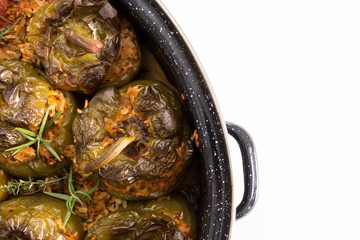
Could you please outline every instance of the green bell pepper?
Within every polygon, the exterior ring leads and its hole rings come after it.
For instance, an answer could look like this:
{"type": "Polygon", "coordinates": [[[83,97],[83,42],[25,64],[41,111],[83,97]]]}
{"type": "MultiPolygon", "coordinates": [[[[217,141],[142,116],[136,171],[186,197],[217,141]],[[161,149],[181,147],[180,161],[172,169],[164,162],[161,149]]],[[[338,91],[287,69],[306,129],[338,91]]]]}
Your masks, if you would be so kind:
{"type": "Polygon", "coordinates": [[[19,61],[12,60],[0,62],[0,163],[0,167],[9,174],[21,178],[41,178],[54,175],[57,171],[61,171],[65,166],[70,164],[70,160],[64,157],[64,149],[69,145],[73,143],[73,139],[71,127],[73,118],[76,111],[76,105],[75,100],[71,93],[66,91],[52,90],[48,82],[30,65],[19,61]],[[6,151],[6,150],[23,144],[29,141],[20,132],[15,129],[17,127],[24,128],[34,133],[38,133],[43,117],[48,107],[51,118],[59,111],[63,112],[58,119],[48,130],[43,133],[43,139],[54,140],[50,145],[60,156],[63,161],[58,161],[41,143],[39,150],[40,153],[38,157],[36,153],[37,148],[36,144],[31,145],[12,156],[14,151],[6,151]]]}
{"type": "Polygon", "coordinates": [[[190,240],[195,239],[196,223],[194,213],[190,207],[182,196],[173,194],[170,199],[166,198],[161,200],[154,200],[143,202],[133,202],[128,204],[127,208],[122,207],[114,212],[107,215],[98,220],[89,230],[84,240],[90,240],[94,239],[99,240],[114,240],[118,239],[127,240],[143,240],[147,239],[156,240],[161,240],[165,239],[170,240],[190,240]]]}
{"type": "Polygon", "coordinates": [[[99,87],[102,83],[108,68],[114,61],[119,48],[119,30],[120,22],[115,9],[105,0],[83,0],[79,1],[71,0],[58,0],[39,9],[31,20],[28,29],[28,38],[35,52],[40,58],[45,71],[52,83],[58,88],[71,91],[81,91],[85,93],[90,93],[99,87]]]}
{"type": "Polygon", "coordinates": [[[67,211],[65,201],[41,194],[35,194],[35,195],[19,197],[0,203],[0,239],[33,239],[62,240],[80,240],[84,238],[84,234],[80,219],[77,215],[72,215],[64,228],[62,227],[67,211]]]}
{"type": "Polygon", "coordinates": [[[106,88],[98,92],[90,102],[88,107],[75,117],[73,124],[73,133],[77,143],[77,152],[75,168],[77,172],[84,176],[92,175],[95,179],[99,179],[102,189],[122,199],[133,200],[137,199],[156,198],[168,193],[175,188],[182,178],[191,160],[193,153],[193,143],[189,125],[185,117],[181,102],[173,92],[162,83],[153,81],[139,80],[117,89],[112,87],[106,88]]]}

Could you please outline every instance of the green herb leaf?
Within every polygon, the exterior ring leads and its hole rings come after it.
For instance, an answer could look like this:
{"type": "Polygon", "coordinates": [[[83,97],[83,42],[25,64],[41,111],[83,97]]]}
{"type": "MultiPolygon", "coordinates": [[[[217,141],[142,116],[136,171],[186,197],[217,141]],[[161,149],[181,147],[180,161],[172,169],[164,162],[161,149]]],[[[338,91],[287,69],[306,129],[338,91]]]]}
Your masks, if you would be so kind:
{"type": "Polygon", "coordinates": [[[73,211],[73,206],[72,208],[71,204],[74,198],[71,196],[70,196],[68,200],[66,202],[66,206],[68,210],[69,211],[74,214],[76,213],[73,211]]]}
{"type": "Polygon", "coordinates": [[[69,219],[70,219],[71,213],[70,211],[67,211],[64,221],[62,228],[64,228],[66,225],[69,219]]]}
{"type": "MultiPolygon", "coordinates": [[[[6,185],[0,185],[0,189],[4,190],[6,192],[11,193],[15,195],[19,194],[21,190],[27,192],[31,192],[31,190],[34,186],[38,186],[39,189],[41,189],[45,190],[47,185],[52,184],[56,182],[59,183],[59,181],[64,179],[68,177],[66,174],[64,177],[60,178],[55,177],[55,180],[46,181],[42,180],[38,180],[34,181],[30,176],[29,180],[25,181],[21,179],[19,180],[15,179],[11,179],[6,185]]],[[[40,191],[42,190],[38,190],[36,191],[40,191]]]]}
{"type": "Polygon", "coordinates": [[[69,205],[70,205],[71,212],[74,214],[76,214],[73,210],[75,204],[77,200],[80,200],[77,198],[72,198],[69,205]]]}
{"type": "Polygon", "coordinates": [[[65,227],[71,215],[72,214],[76,214],[73,209],[75,205],[76,202],[82,203],[82,200],[86,197],[88,197],[92,202],[92,199],[90,195],[91,194],[95,191],[99,184],[99,180],[96,185],[87,192],[81,191],[80,190],[76,191],[75,190],[73,184],[73,176],[72,167],[71,165],[70,170],[68,176],[68,191],[69,189],[70,196],[63,194],[47,192],[43,191],[44,193],[49,195],[66,201],[67,213],[64,221],[63,228],[65,227]],[[83,195],[80,199],[78,195],[83,195]]]}
{"type": "Polygon", "coordinates": [[[20,148],[18,149],[12,153],[12,156],[14,156],[19,152],[25,148],[20,148]]]}
{"type": "Polygon", "coordinates": [[[38,136],[40,136],[40,138],[41,138],[46,124],[49,112],[49,108],[48,107],[41,123],[41,125],[39,131],[38,136]]]}
{"type": "MultiPolygon", "coordinates": [[[[99,180],[97,180],[97,182],[95,186],[90,189],[87,193],[89,196],[91,194],[98,188],[99,184],[99,180]]],[[[89,198],[92,203],[93,201],[91,197],[87,197],[89,198]]],[[[84,195],[81,199],[83,200],[85,197],[84,195]]]]}
{"type": "Polygon", "coordinates": [[[21,133],[24,137],[31,141],[35,140],[36,142],[36,139],[25,134],[21,133]]]}
{"type": "Polygon", "coordinates": [[[91,202],[92,200],[91,196],[87,193],[83,191],[78,190],[78,191],[75,192],[75,194],[80,194],[84,195],[81,199],[81,200],[85,198],[86,197],[88,197],[90,200],[91,202]]]}
{"type": "Polygon", "coordinates": [[[68,187],[70,194],[74,197],[76,197],[75,192],[72,181],[72,165],[70,168],[68,182],[68,187]]]}
{"type": "Polygon", "coordinates": [[[15,23],[13,23],[9,21],[0,14],[0,18],[6,22],[12,24],[12,26],[11,27],[7,26],[4,30],[4,28],[0,29],[0,42],[5,42],[5,45],[8,40],[5,38],[5,34],[6,35],[10,33],[13,32],[12,28],[21,20],[24,15],[24,14],[21,15],[15,23]]]}
{"type": "Polygon", "coordinates": [[[62,160],[61,159],[54,149],[46,142],[41,140],[41,142],[55,157],[61,162],[62,160]]]}
{"type": "Polygon", "coordinates": [[[43,193],[53,197],[58,198],[63,200],[67,200],[66,201],[71,197],[65,194],[57,193],[50,192],[44,191],[43,192],[43,193]]]}
{"type": "Polygon", "coordinates": [[[53,142],[53,140],[51,140],[43,139],[42,136],[43,132],[47,130],[58,118],[61,115],[62,111],[60,111],[52,118],[47,122],[47,120],[49,113],[49,107],[48,107],[42,120],[38,134],[35,133],[23,128],[14,128],[19,132],[25,137],[31,141],[22,145],[18,146],[5,150],[6,151],[11,151],[15,150],[15,152],[11,155],[13,156],[24,148],[33,144],[37,141],[37,147],[36,149],[37,157],[40,157],[40,143],[44,144],[45,147],[55,156],[57,160],[61,162],[62,161],[60,157],[56,152],[56,151],[48,144],[53,142]]]}
{"type": "Polygon", "coordinates": [[[30,146],[36,142],[36,140],[33,140],[29,142],[21,145],[19,146],[14,147],[9,149],[4,150],[6,151],[10,151],[17,150],[11,155],[13,156],[20,151],[26,147],[30,146]]]}
{"type": "Polygon", "coordinates": [[[40,141],[37,141],[37,157],[40,157],[40,151],[39,153],[40,147],[40,141]]]}
{"type": "Polygon", "coordinates": [[[10,33],[14,31],[8,26],[4,29],[0,29],[0,42],[5,42],[9,41],[5,38],[5,34],[6,36],[9,32],[10,33]]]}
{"type": "Polygon", "coordinates": [[[15,130],[16,130],[22,134],[24,135],[24,134],[32,137],[36,137],[36,134],[33,132],[29,130],[22,128],[15,128],[15,130]]]}
{"type": "Polygon", "coordinates": [[[62,113],[62,111],[59,111],[57,114],[46,123],[44,130],[45,131],[57,120],[62,113]]]}

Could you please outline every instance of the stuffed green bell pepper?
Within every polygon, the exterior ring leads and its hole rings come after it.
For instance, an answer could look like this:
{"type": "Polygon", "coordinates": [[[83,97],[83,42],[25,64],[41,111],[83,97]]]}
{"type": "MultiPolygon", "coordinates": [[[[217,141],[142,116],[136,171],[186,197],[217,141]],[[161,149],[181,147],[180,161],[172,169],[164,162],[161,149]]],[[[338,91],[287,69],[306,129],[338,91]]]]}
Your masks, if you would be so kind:
{"type": "Polygon", "coordinates": [[[79,217],[72,214],[67,224],[63,227],[63,223],[67,212],[65,201],[41,194],[35,194],[35,195],[19,197],[6,201],[0,204],[0,239],[25,239],[38,240],[42,239],[53,240],[82,240],[84,236],[83,228],[79,217]]]}
{"type": "Polygon", "coordinates": [[[119,89],[108,87],[98,92],[90,102],[88,107],[75,117],[73,124],[73,133],[76,140],[77,153],[74,160],[77,172],[84,176],[92,175],[95,179],[99,179],[102,189],[120,198],[129,200],[149,198],[156,198],[173,190],[182,178],[192,157],[193,151],[193,143],[188,122],[185,117],[181,103],[177,97],[170,89],[160,82],[153,82],[142,80],[133,82],[119,89]]]}
{"type": "Polygon", "coordinates": [[[67,159],[64,152],[67,146],[73,143],[73,139],[71,127],[73,118],[76,111],[75,99],[70,92],[57,90],[52,90],[49,84],[44,77],[30,65],[19,61],[12,60],[0,62],[0,168],[9,174],[16,177],[25,178],[31,177],[36,178],[51,176],[70,164],[71,160],[67,159]],[[47,124],[44,128],[43,134],[39,136],[39,130],[43,121],[47,124]],[[51,124],[47,120],[57,115],[57,119],[51,124]],[[22,128],[27,134],[25,135],[17,129],[22,128]],[[44,119],[47,111],[49,118],[44,119]],[[41,143],[37,141],[40,137],[42,139],[41,143]],[[55,151],[56,157],[51,150],[55,151]]]}
{"type": "Polygon", "coordinates": [[[117,12],[106,0],[58,0],[39,9],[30,22],[28,29],[28,38],[35,52],[40,58],[43,66],[52,83],[58,88],[71,91],[81,91],[85,93],[90,93],[99,87],[102,83],[108,68],[114,61],[119,48],[119,31],[120,21],[118,17],[117,12]]]}
{"type": "Polygon", "coordinates": [[[182,196],[173,194],[170,198],[166,198],[159,200],[152,200],[144,202],[133,202],[128,204],[127,208],[120,208],[114,212],[107,215],[98,220],[89,230],[85,238],[86,240],[90,240],[94,239],[99,240],[112,240],[116,239],[129,240],[143,240],[147,239],[156,240],[161,240],[165,239],[170,240],[193,240],[196,236],[196,222],[194,213],[188,204],[182,196]]]}

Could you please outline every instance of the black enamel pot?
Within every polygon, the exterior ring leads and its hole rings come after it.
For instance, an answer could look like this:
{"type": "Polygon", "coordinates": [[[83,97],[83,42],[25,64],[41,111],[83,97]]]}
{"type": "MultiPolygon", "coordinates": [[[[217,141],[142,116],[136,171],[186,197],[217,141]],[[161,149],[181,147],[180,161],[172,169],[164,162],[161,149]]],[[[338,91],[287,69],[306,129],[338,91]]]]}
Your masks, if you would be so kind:
{"type": "Polygon", "coordinates": [[[114,0],[113,4],[117,6],[119,10],[124,12],[135,26],[146,35],[146,44],[157,58],[169,80],[184,97],[185,106],[199,136],[201,158],[202,190],[198,239],[215,240],[225,240],[230,239],[232,220],[241,218],[253,208],[257,195],[257,180],[256,157],[253,142],[247,133],[239,125],[224,122],[219,112],[214,93],[198,60],[184,36],[161,2],[150,0],[114,0]],[[242,202],[236,208],[236,212],[233,211],[233,194],[231,172],[231,165],[226,138],[228,133],[235,138],[241,150],[244,176],[244,193],[242,202]]]}

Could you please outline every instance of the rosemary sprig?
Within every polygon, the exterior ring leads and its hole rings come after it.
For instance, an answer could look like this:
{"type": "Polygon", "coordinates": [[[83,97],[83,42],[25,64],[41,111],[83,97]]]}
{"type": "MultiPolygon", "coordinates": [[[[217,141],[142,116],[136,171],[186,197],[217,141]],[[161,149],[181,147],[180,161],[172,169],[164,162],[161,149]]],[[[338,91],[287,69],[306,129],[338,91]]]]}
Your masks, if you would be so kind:
{"type": "Polygon", "coordinates": [[[62,111],[60,111],[52,118],[48,121],[47,122],[49,112],[49,108],[47,108],[47,110],[42,120],[39,131],[37,134],[33,132],[23,128],[15,128],[16,130],[29,140],[27,143],[8,149],[4,150],[7,151],[14,151],[11,156],[13,156],[19,152],[23,149],[36,143],[37,143],[37,154],[38,158],[40,156],[39,152],[40,146],[40,144],[42,144],[60,161],[62,161],[58,154],[56,152],[50,145],[49,143],[53,142],[53,140],[47,140],[42,138],[43,133],[57,120],[60,115],[61,115],[62,111]]]}
{"type": "Polygon", "coordinates": [[[36,186],[39,190],[30,193],[34,193],[38,191],[44,191],[48,185],[55,183],[59,183],[62,180],[68,178],[68,177],[67,173],[64,177],[60,178],[54,176],[55,179],[50,181],[38,180],[34,181],[31,177],[28,178],[30,179],[26,181],[21,179],[17,180],[18,179],[13,179],[10,181],[5,185],[0,185],[1,190],[14,195],[18,195],[23,191],[28,192],[32,191],[30,190],[36,186]]]}
{"type": "Polygon", "coordinates": [[[86,192],[78,190],[76,192],[73,185],[72,172],[72,168],[71,166],[70,171],[68,177],[68,188],[70,195],[70,196],[65,194],[48,192],[44,191],[42,192],[50,196],[61,199],[66,201],[66,206],[68,210],[67,211],[63,225],[63,229],[64,228],[70,218],[71,214],[76,214],[73,210],[75,203],[77,202],[81,204],[83,199],[87,197],[88,198],[92,201],[90,194],[94,192],[97,188],[99,184],[99,180],[96,185],[88,191],[86,192]],[[81,195],[83,196],[78,196],[81,195]]]}

